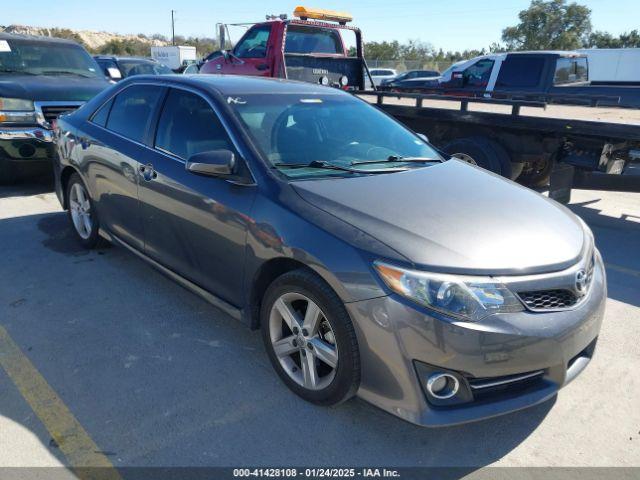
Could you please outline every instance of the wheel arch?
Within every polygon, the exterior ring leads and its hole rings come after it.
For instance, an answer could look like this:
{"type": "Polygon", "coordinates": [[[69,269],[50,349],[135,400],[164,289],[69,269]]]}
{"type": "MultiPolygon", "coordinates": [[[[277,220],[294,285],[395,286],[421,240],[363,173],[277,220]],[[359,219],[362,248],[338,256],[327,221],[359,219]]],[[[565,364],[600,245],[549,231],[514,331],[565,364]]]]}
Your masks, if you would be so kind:
{"type": "Polygon", "coordinates": [[[68,209],[68,202],[66,193],[67,191],[68,183],[71,177],[75,173],[80,175],[79,171],[75,168],[71,166],[67,165],[62,170],[60,174],[60,183],[62,194],[62,205],[64,210],[68,209]]]}
{"type": "MultiPolygon", "coordinates": [[[[316,275],[326,283],[331,288],[336,291],[332,283],[325,278],[320,271],[301,261],[290,257],[277,257],[268,260],[262,264],[253,276],[249,289],[248,306],[246,310],[246,321],[252,330],[260,329],[260,311],[265,291],[274,280],[285,273],[296,270],[305,270],[316,275]]],[[[341,297],[337,291],[338,297],[341,297]]]]}

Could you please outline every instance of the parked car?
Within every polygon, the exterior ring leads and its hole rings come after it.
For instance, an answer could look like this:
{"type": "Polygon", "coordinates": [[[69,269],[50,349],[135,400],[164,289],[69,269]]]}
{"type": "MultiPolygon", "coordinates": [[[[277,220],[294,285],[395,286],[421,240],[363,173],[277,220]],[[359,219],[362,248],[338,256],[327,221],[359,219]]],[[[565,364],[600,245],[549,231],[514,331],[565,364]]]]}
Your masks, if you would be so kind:
{"type": "Polygon", "coordinates": [[[96,94],[109,86],[95,61],[80,45],[71,41],[52,38],[0,33],[0,184],[9,184],[21,176],[41,174],[51,171],[51,157],[53,153],[52,123],[60,114],[73,110],[96,94]]]}
{"type": "Polygon", "coordinates": [[[446,161],[422,138],[363,100],[340,90],[306,83],[237,76],[194,75],[133,77],[122,81],[58,123],[58,160],[56,164],[56,192],[82,245],[92,249],[102,236],[127,249],[253,329],[260,329],[270,361],[283,382],[303,399],[323,405],[337,404],[356,394],[383,409],[416,424],[436,426],[471,421],[527,407],[551,397],[585,368],[594,352],[606,300],[605,270],[590,230],[581,220],[556,202],[477,167],[455,160],[446,161]],[[393,202],[371,202],[381,192],[393,202]]]}
{"type": "Polygon", "coordinates": [[[440,72],[433,70],[410,70],[399,74],[395,77],[390,79],[383,80],[380,85],[384,86],[392,82],[397,82],[407,80],[423,78],[436,78],[441,76],[440,72]]]}
{"type": "Polygon", "coordinates": [[[100,55],[94,58],[107,78],[114,81],[118,81],[124,78],[135,75],[164,75],[174,73],[169,67],[159,62],[152,59],[141,57],[128,57],[100,55]]]}
{"type": "Polygon", "coordinates": [[[370,69],[370,73],[373,83],[376,87],[382,84],[383,81],[387,80],[391,80],[397,77],[397,72],[395,69],[377,68],[370,69]]]}
{"type": "Polygon", "coordinates": [[[428,88],[433,88],[438,86],[438,77],[430,77],[426,78],[417,78],[398,80],[394,79],[389,81],[384,82],[380,85],[379,90],[384,91],[390,91],[412,93],[419,93],[428,88]]]}
{"type": "Polygon", "coordinates": [[[543,101],[551,103],[587,105],[594,104],[606,106],[640,107],[640,86],[612,84],[603,82],[591,83],[587,56],[581,53],[568,51],[532,51],[494,54],[480,56],[457,64],[443,73],[438,80],[439,85],[424,92],[458,96],[543,101]]]}

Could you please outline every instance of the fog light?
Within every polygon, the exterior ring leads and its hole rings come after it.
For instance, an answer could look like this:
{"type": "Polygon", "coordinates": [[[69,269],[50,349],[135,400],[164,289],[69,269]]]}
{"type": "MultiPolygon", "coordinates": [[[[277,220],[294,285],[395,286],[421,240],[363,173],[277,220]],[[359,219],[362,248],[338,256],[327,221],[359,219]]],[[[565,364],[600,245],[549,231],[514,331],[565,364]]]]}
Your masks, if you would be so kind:
{"type": "Polygon", "coordinates": [[[321,76],[319,79],[319,83],[322,85],[327,86],[329,84],[329,80],[328,77],[324,76],[321,76]]]}
{"type": "Polygon", "coordinates": [[[448,399],[456,395],[459,389],[459,380],[454,376],[447,373],[435,373],[428,378],[427,383],[427,389],[430,395],[437,399],[442,400],[448,399]]]}

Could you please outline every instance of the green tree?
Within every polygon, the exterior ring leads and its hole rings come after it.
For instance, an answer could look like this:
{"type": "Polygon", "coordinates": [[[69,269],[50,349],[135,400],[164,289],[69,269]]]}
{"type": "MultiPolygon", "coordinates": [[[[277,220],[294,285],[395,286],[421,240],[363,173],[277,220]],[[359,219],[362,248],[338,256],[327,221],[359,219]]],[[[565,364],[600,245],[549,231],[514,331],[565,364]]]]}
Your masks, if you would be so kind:
{"type": "Polygon", "coordinates": [[[633,30],[627,33],[626,32],[617,37],[607,32],[596,31],[590,35],[588,45],[589,47],[602,48],[636,48],[640,47],[640,32],[637,30],[633,30]]]}
{"type": "Polygon", "coordinates": [[[569,50],[580,48],[588,44],[591,31],[591,22],[590,17],[591,11],[588,7],[574,3],[569,3],[565,0],[532,0],[529,8],[519,13],[520,24],[505,28],[502,33],[502,39],[505,43],[508,50],[539,50],[546,49],[569,50]]]}

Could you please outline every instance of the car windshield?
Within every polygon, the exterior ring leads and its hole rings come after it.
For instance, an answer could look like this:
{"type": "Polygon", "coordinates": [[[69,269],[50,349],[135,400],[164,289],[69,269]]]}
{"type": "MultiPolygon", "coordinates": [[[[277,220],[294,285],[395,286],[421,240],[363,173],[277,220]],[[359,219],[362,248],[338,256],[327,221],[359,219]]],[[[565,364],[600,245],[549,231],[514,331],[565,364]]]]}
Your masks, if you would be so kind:
{"type": "Polygon", "coordinates": [[[86,77],[100,77],[101,73],[93,58],[81,47],[73,44],[59,43],[40,41],[7,39],[9,40],[0,40],[0,73],[5,74],[61,75],[70,75],[86,77]]]}
{"type": "Polygon", "coordinates": [[[383,173],[411,168],[419,168],[441,161],[441,157],[428,143],[393,119],[367,103],[350,95],[337,93],[307,95],[293,94],[263,95],[258,94],[228,97],[229,103],[237,113],[266,160],[289,177],[383,173]]]}
{"type": "Polygon", "coordinates": [[[174,73],[170,68],[163,64],[151,61],[129,60],[119,60],[119,66],[125,77],[144,74],[147,75],[165,75],[174,73]]]}

